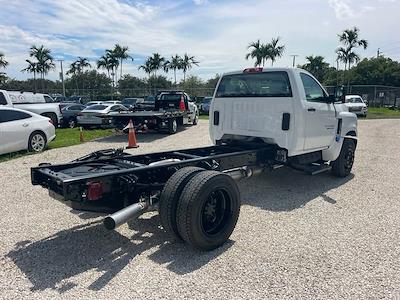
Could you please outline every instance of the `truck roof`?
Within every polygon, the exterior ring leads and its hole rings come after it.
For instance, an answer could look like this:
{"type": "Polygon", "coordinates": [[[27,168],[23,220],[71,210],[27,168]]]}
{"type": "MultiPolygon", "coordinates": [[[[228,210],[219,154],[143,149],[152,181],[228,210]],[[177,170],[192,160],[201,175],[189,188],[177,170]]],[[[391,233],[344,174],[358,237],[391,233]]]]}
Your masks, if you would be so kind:
{"type": "Polygon", "coordinates": [[[222,76],[229,75],[242,74],[248,71],[247,73],[257,73],[261,72],[280,71],[291,72],[296,73],[301,71],[306,73],[310,73],[305,70],[299,68],[287,67],[249,67],[240,70],[227,72],[222,74],[222,76]]]}

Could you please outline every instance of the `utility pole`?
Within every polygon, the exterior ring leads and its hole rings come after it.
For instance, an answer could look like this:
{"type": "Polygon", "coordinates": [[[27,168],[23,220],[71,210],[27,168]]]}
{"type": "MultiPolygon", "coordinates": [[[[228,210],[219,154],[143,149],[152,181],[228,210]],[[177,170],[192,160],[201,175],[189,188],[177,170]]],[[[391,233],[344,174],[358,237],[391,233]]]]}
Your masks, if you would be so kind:
{"type": "Polygon", "coordinates": [[[377,53],[377,57],[378,59],[381,53],[380,50],[380,48],[378,48],[377,53]]]}
{"type": "Polygon", "coordinates": [[[66,96],[65,89],[64,77],[63,70],[63,61],[62,59],[58,60],[60,61],[61,70],[60,74],[60,78],[62,82],[63,94],[64,98],[66,96]]]}
{"type": "Polygon", "coordinates": [[[289,56],[293,57],[293,67],[295,67],[295,65],[296,57],[300,55],[291,55],[289,56]]]}

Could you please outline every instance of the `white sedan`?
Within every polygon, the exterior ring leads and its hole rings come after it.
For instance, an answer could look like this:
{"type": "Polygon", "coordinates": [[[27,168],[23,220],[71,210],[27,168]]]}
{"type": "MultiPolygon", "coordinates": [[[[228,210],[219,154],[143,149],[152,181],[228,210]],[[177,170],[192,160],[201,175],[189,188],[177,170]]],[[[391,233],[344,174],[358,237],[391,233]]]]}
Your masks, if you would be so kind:
{"type": "Polygon", "coordinates": [[[103,103],[96,105],[92,105],[86,108],[79,113],[78,112],[77,120],[79,125],[85,128],[94,127],[112,127],[112,119],[107,115],[111,112],[125,111],[128,110],[126,107],[120,104],[113,104],[103,103]]]}
{"type": "Polygon", "coordinates": [[[28,149],[27,150],[35,152],[39,152],[43,150],[49,142],[55,139],[55,127],[50,119],[31,112],[15,108],[1,107],[0,110],[0,154],[4,154],[28,149]]]}

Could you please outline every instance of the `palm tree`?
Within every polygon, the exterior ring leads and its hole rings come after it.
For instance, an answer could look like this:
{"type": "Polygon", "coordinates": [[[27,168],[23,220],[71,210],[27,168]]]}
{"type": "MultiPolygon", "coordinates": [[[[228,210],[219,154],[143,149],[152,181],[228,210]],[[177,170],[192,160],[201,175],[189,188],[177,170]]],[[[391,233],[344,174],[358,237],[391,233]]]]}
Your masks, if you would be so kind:
{"type": "Polygon", "coordinates": [[[84,68],[89,67],[90,69],[91,65],[92,64],[90,64],[88,59],[87,58],[79,57],[78,58],[76,61],[78,72],[78,73],[82,73],[84,69],[84,68]]]}
{"type": "Polygon", "coordinates": [[[78,61],[74,61],[74,62],[70,64],[70,68],[69,69],[66,73],[68,75],[74,75],[75,81],[77,92],[77,94],[79,94],[79,90],[77,74],[79,74],[80,71],[79,70],[78,61]]]}
{"type": "Polygon", "coordinates": [[[284,45],[278,45],[279,41],[280,41],[280,37],[276,37],[278,38],[274,38],[270,41],[272,42],[266,45],[269,49],[268,54],[270,60],[271,58],[271,65],[273,66],[274,63],[276,59],[282,57],[285,47],[284,45]]]}
{"type": "Polygon", "coordinates": [[[264,46],[266,46],[261,43],[260,44],[260,40],[255,41],[257,42],[253,42],[249,44],[248,49],[252,49],[251,50],[250,52],[246,54],[245,58],[248,60],[251,56],[252,59],[256,59],[255,66],[255,67],[260,66],[262,62],[263,64],[264,58],[263,50],[265,50],[264,46]]]}
{"type": "Polygon", "coordinates": [[[35,92],[37,91],[36,74],[40,71],[39,68],[38,63],[30,60],[28,59],[26,59],[26,61],[28,64],[28,66],[22,70],[20,71],[25,72],[33,73],[34,77],[34,86],[35,92]]]}
{"type": "Polygon", "coordinates": [[[52,55],[51,54],[51,50],[47,48],[46,48],[42,45],[39,47],[35,45],[33,45],[30,49],[29,55],[37,60],[37,73],[40,73],[40,77],[42,81],[42,90],[44,90],[44,79],[46,74],[51,70],[55,68],[55,66],[52,55]]]}
{"type": "Polygon", "coordinates": [[[139,66],[138,69],[139,70],[141,70],[142,69],[145,73],[149,75],[149,81],[148,79],[149,85],[149,91],[151,90],[150,81],[150,77],[152,72],[154,71],[152,62],[149,57],[143,65],[139,66]]]}
{"type": "Polygon", "coordinates": [[[118,44],[117,43],[114,47],[113,52],[115,56],[115,57],[119,59],[120,69],[120,78],[122,78],[122,68],[123,60],[125,60],[129,58],[133,61],[133,57],[132,57],[128,54],[129,48],[126,46],[122,46],[118,44]]]}
{"type": "Polygon", "coordinates": [[[165,58],[163,57],[158,53],[153,53],[153,56],[149,57],[148,60],[149,60],[152,67],[152,71],[154,72],[154,76],[156,76],[157,70],[158,70],[163,67],[165,62],[165,58]]]}
{"type": "Polygon", "coordinates": [[[5,68],[9,65],[8,61],[5,60],[5,56],[4,53],[0,52],[0,66],[1,68],[5,68]]]}
{"type": "Polygon", "coordinates": [[[100,58],[97,62],[97,68],[100,69],[106,69],[107,71],[108,77],[110,77],[110,72],[111,68],[109,56],[105,55],[104,55],[100,57],[100,58]]]}
{"type": "Polygon", "coordinates": [[[365,50],[368,46],[368,41],[364,39],[360,39],[359,36],[360,31],[358,27],[353,27],[353,29],[348,29],[344,30],[340,35],[338,33],[339,41],[344,44],[344,47],[339,47],[336,51],[339,60],[345,63],[345,70],[348,65],[348,69],[350,69],[352,63],[357,63],[360,59],[359,55],[352,50],[356,48],[361,47],[365,50]]]}
{"type": "Polygon", "coordinates": [[[111,50],[107,49],[106,52],[106,56],[108,57],[108,61],[110,68],[112,77],[113,85],[114,87],[117,82],[117,72],[119,65],[119,58],[114,50],[111,50]]]}
{"type": "Polygon", "coordinates": [[[182,59],[181,66],[182,71],[183,69],[184,81],[185,83],[186,76],[186,72],[193,67],[193,65],[199,66],[199,62],[195,60],[195,57],[193,56],[191,56],[186,53],[185,53],[182,59]]]}
{"type": "Polygon", "coordinates": [[[174,82],[176,86],[176,70],[178,70],[182,69],[182,58],[176,54],[176,55],[171,57],[171,60],[166,61],[164,65],[164,69],[167,73],[170,69],[174,70],[174,82]]]}
{"type": "Polygon", "coordinates": [[[324,61],[324,57],[320,56],[316,56],[310,55],[311,56],[306,56],[307,63],[300,67],[308,71],[314,75],[319,81],[322,81],[329,66],[329,64],[324,61]]]}

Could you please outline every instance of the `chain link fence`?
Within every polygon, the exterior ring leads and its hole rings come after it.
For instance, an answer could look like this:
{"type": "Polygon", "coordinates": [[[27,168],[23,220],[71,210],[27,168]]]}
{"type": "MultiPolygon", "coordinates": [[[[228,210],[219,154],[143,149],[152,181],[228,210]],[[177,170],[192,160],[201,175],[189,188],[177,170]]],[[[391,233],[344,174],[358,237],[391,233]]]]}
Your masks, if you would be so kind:
{"type": "MultiPolygon", "coordinates": [[[[128,97],[136,97],[141,98],[156,94],[160,91],[167,90],[184,90],[193,97],[195,101],[201,101],[204,97],[208,97],[212,96],[214,92],[214,88],[195,87],[159,88],[156,87],[148,89],[115,89],[115,91],[108,89],[92,89],[66,90],[66,96],[76,95],[87,96],[92,100],[99,100],[122,99],[128,97]]],[[[370,107],[393,107],[400,108],[400,87],[396,87],[379,85],[349,85],[347,94],[356,94],[362,96],[363,99],[367,101],[370,107]]],[[[62,95],[63,91],[58,89],[48,90],[45,93],[52,95],[62,95]]],[[[333,92],[334,86],[325,86],[329,93],[333,92]]]]}
{"type": "MultiPolygon", "coordinates": [[[[352,94],[359,95],[367,102],[370,107],[393,107],[400,108],[400,87],[396,87],[380,85],[350,85],[347,90],[347,94],[352,94]]],[[[327,92],[333,92],[334,86],[326,86],[327,92]]]]}

